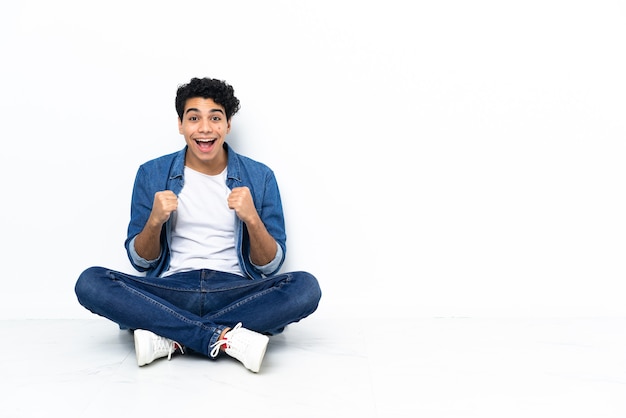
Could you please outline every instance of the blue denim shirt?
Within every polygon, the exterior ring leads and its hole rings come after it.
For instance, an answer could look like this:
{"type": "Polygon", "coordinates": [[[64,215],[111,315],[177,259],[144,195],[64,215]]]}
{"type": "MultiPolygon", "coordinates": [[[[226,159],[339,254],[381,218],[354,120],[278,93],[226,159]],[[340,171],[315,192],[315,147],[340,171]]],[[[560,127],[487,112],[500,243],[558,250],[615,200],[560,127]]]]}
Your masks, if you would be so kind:
{"type": "MultiPolygon", "coordinates": [[[[284,261],[286,253],[286,237],[282,204],[278,187],[273,171],[266,165],[236,153],[226,142],[224,146],[228,154],[226,185],[231,189],[237,187],[246,186],[250,189],[256,209],[267,230],[278,243],[276,258],[265,266],[256,266],[250,261],[249,236],[245,225],[237,216],[235,224],[235,245],[241,269],[246,276],[252,279],[265,277],[277,273],[284,261]]],[[[157,260],[145,260],[136,253],[134,246],[134,239],[143,229],[151,213],[155,192],[171,189],[177,196],[184,186],[184,166],[187,146],[180,151],[154,159],[139,166],[134,185],[131,206],[131,217],[125,242],[125,247],[130,261],[134,268],[150,277],[160,276],[168,269],[170,261],[171,218],[164,225],[161,232],[161,254],[157,260]]]]}

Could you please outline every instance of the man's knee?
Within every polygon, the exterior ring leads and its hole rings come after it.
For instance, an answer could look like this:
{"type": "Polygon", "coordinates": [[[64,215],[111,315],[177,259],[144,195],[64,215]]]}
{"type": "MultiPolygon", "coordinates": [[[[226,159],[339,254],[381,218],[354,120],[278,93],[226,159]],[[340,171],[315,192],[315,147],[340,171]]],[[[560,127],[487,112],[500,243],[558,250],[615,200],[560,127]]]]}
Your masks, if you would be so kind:
{"type": "Polygon", "coordinates": [[[75,293],[81,305],[86,306],[88,305],[90,300],[100,292],[97,289],[98,285],[102,282],[102,278],[104,277],[106,269],[99,267],[90,267],[81,273],[75,285],[75,293]]]}
{"type": "Polygon", "coordinates": [[[317,278],[308,272],[301,271],[296,273],[299,283],[300,281],[301,290],[300,294],[306,298],[306,303],[309,307],[310,313],[316,310],[322,295],[321,289],[317,278]]]}

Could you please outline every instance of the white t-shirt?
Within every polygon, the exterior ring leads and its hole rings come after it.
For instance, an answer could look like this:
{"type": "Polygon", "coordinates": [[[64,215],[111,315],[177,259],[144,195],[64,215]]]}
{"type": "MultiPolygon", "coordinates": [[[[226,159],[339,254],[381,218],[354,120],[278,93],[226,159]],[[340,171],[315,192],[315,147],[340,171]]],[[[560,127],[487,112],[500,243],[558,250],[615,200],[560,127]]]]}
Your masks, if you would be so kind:
{"type": "Polygon", "coordinates": [[[227,199],[231,191],[226,184],[226,169],[221,173],[214,176],[203,174],[185,166],[184,171],[185,184],[178,197],[178,208],[172,215],[171,256],[169,269],[164,276],[178,272],[201,269],[209,269],[223,271],[243,275],[237,259],[234,236],[235,216],[235,211],[228,208],[227,199]]]}

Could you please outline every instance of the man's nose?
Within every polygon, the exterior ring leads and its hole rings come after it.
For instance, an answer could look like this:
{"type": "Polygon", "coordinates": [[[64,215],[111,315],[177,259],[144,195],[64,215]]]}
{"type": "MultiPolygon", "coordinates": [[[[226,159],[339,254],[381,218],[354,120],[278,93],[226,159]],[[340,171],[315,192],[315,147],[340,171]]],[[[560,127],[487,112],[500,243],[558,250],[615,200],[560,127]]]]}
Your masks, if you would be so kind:
{"type": "Polygon", "coordinates": [[[207,119],[202,119],[201,123],[200,128],[202,132],[208,132],[212,131],[212,127],[210,121],[207,119]]]}

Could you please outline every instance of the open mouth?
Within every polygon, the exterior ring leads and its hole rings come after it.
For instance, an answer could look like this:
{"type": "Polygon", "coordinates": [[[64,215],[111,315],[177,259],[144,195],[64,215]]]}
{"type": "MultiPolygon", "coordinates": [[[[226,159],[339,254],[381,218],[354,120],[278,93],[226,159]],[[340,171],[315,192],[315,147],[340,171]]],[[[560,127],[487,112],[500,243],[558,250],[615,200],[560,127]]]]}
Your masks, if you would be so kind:
{"type": "Polygon", "coordinates": [[[201,151],[209,151],[213,146],[216,140],[215,139],[211,140],[205,139],[195,139],[195,141],[201,151]]]}

